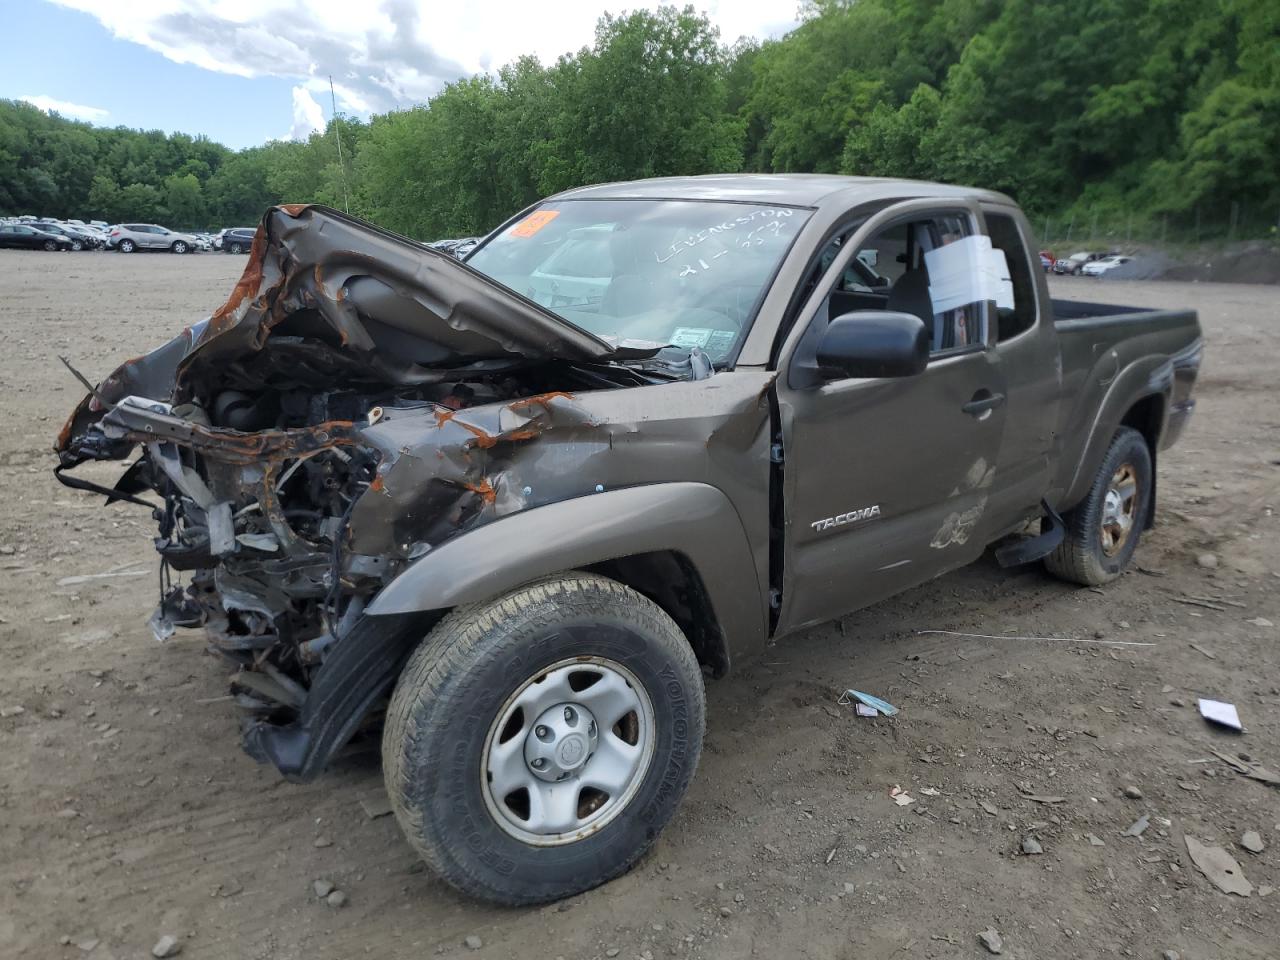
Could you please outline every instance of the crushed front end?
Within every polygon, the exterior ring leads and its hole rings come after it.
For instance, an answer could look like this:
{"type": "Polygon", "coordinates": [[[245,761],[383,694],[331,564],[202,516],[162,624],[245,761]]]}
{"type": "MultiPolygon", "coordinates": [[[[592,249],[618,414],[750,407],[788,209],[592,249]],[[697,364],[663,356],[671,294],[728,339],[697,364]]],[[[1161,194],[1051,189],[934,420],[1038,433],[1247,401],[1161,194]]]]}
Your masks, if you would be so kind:
{"type": "MultiPolygon", "coordinates": [[[[213,651],[235,664],[232,690],[244,714],[244,744],[251,753],[299,780],[316,775],[388,690],[407,654],[429,628],[433,613],[401,617],[366,617],[364,607],[398,572],[444,540],[511,511],[584,493],[585,474],[570,468],[529,483],[537,464],[526,452],[550,431],[581,439],[593,425],[573,392],[681,379],[692,374],[651,355],[619,364],[616,350],[450,259],[322,207],[281,207],[265,216],[244,274],[226,306],[152,353],[125,364],[90,390],[58,437],[59,480],[153,509],[163,575],[173,579],[150,623],[161,640],[180,627],[204,627],[213,651]],[[86,460],[123,460],[141,452],[111,490],[68,472],[86,460]]],[[[589,454],[593,445],[567,444],[589,454]]]]}

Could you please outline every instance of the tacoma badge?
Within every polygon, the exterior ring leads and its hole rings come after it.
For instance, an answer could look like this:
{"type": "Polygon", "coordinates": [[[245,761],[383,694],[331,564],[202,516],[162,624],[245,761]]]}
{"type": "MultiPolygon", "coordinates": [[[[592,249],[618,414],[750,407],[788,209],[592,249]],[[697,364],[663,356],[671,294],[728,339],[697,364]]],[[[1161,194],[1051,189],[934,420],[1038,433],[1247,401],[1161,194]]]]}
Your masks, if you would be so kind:
{"type": "Polygon", "coordinates": [[[879,505],[873,505],[810,523],[815,531],[820,532],[840,526],[859,521],[872,519],[879,516],[881,511],[879,505]]]}

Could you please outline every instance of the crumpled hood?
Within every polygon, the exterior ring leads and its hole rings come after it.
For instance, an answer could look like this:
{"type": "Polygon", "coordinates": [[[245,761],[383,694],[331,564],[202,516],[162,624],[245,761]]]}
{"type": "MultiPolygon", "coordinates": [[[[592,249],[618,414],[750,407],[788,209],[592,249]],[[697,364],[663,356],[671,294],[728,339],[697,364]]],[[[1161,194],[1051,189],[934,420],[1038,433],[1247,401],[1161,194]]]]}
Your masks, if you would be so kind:
{"type": "Polygon", "coordinates": [[[96,394],[84,398],[60,434],[55,449],[62,452],[72,437],[108,405],[132,394],[168,401],[188,399],[211,384],[258,383],[273,376],[320,382],[331,376],[402,386],[434,382],[449,374],[540,360],[596,361],[621,355],[613,346],[444,254],[321,205],[284,205],[268,209],[255,236],[247,264],[229,299],[205,321],[194,325],[152,353],[126,362],[100,383],[96,394]],[[269,336],[279,349],[266,351],[269,336]]]}

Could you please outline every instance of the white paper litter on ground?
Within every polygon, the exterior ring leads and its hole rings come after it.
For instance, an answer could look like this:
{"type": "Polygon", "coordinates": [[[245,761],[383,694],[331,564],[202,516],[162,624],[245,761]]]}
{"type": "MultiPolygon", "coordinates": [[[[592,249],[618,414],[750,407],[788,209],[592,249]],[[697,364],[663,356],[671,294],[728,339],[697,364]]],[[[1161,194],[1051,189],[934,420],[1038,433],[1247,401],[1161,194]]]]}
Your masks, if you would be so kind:
{"type": "Polygon", "coordinates": [[[1243,730],[1236,707],[1232,704],[1219,701],[1200,698],[1198,702],[1201,715],[1208,720],[1239,731],[1243,730]]]}

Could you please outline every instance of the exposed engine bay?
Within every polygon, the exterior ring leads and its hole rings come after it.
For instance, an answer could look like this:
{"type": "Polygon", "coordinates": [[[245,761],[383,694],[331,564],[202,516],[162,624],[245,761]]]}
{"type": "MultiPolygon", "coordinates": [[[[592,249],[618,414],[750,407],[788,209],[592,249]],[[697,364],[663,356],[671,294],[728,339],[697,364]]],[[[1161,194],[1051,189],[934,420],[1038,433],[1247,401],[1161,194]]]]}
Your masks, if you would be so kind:
{"type": "Polygon", "coordinates": [[[61,482],[152,508],[162,569],[162,598],[150,624],[160,640],[182,627],[204,627],[213,650],[237,666],[232,689],[246,714],[246,747],[295,776],[311,775],[306,761],[264,741],[270,731],[305,731],[318,671],[364,619],[365,605],[406,566],[452,536],[507,513],[589,492],[590,478],[579,470],[546,470],[547,449],[525,466],[529,442],[552,434],[574,450],[574,463],[591,454],[590,417],[575,393],[711,376],[711,365],[697,352],[651,344],[614,346],[585,332],[446,256],[321,207],[280,207],[267,212],[243,276],[225,306],[152,353],[127,363],[90,390],[58,437],[61,482]],[[125,460],[142,451],[110,490],[67,472],[85,460],[125,460]]]}

